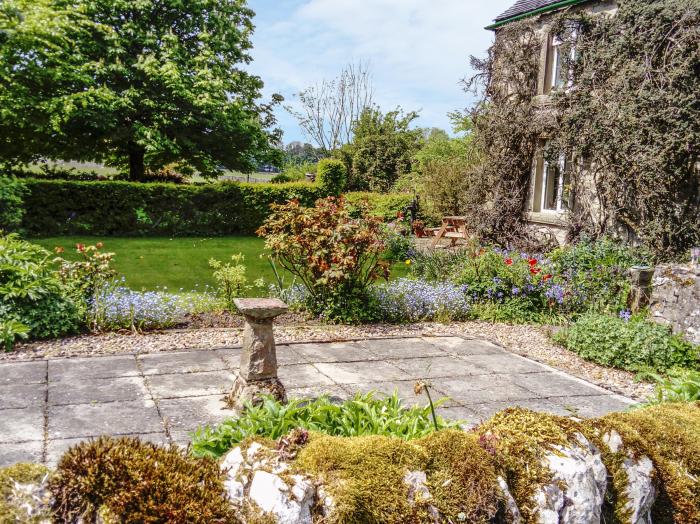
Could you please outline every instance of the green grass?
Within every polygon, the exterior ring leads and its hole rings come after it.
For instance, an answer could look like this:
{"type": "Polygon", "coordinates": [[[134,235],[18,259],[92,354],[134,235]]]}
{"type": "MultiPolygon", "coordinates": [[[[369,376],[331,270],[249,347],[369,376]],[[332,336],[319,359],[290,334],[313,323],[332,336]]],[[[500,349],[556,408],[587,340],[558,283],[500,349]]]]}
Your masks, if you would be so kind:
{"type": "MultiPolygon", "coordinates": [[[[115,253],[114,266],[117,271],[126,278],[126,282],[129,287],[136,290],[151,290],[165,287],[174,292],[202,289],[206,285],[214,285],[208,262],[211,257],[227,261],[232,254],[242,253],[245,257],[248,278],[250,283],[259,278],[263,278],[270,283],[274,282],[274,275],[266,258],[261,259],[259,255],[264,254],[264,242],[261,238],[247,236],[202,238],[172,238],[157,237],[139,238],[72,236],[35,239],[31,240],[51,251],[58,246],[65,248],[65,252],[60,256],[73,260],[77,258],[74,247],[78,243],[89,245],[102,241],[104,245],[103,251],[115,253]]],[[[408,270],[406,264],[395,264],[392,270],[392,278],[405,276],[408,270]]],[[[291,277],[287,277],[286,282],[291,284],[291,277]]]]}

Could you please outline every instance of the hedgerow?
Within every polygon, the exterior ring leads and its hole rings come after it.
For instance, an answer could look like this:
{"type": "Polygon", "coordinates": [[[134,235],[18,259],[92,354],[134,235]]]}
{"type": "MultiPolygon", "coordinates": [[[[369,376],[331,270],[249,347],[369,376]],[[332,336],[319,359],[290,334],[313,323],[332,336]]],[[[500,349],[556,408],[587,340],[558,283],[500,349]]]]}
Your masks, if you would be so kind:
{"type": "MultiPolygon", "coordinates": [[[[305,207],[312,206],[317,199],[325,197],[327,191],[318,184],[300,183],[278,184],[254,184],[227,182],[212,184],[199,184],[138,183],[121,181],[79,181],[24,179],[27,192],[24,198],[22,229],[30,236],[87,235],[107,236],[214,235],[253,234],[270,214],[272,204],[284,204],[291,200],[297,200],[305,207]]],[[[348,195],[348,199],[353,208],[366,201],[373,213],[383,219],[391,219],[410,202],[410,195],[379,195],[362,193],[348,195]]]]}

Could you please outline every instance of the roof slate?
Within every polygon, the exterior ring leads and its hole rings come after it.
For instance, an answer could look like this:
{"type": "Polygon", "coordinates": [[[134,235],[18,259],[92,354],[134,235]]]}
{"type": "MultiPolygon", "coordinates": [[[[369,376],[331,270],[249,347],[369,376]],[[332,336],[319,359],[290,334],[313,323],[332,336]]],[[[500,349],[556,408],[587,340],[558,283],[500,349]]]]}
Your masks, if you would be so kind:
{"type": "Polygon", "coordinates": [[[499,22],[539,9],[559,3],[562,0],[518,0],[513,6],[495,18],[495,22],[499,22]]]}

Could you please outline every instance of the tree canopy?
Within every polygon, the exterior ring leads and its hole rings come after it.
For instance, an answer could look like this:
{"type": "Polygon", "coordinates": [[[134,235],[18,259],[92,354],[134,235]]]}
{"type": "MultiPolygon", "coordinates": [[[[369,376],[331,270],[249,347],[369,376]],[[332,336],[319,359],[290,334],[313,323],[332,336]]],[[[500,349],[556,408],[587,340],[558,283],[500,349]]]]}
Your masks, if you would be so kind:
{"type": "Polygon", "coordinates": [[[157,170],[169,164],[186,173],[195,170],[204,176],[217,174],[223,169],[249,171],[281,154],[271,146],[279,140],[279,131],[270,130],[275,123],[271,108],[282,99],[275,95],[270,103],[261,103],[262,80],[244,70],[250,59],[253,13],[242,0],[29,0],[4,0],[0,13],[0,74],[1,158],[10,163],[30,162],[40,157],[100,161],[129,169],[131,178],[141,179],[147,170],[157,170]]]}

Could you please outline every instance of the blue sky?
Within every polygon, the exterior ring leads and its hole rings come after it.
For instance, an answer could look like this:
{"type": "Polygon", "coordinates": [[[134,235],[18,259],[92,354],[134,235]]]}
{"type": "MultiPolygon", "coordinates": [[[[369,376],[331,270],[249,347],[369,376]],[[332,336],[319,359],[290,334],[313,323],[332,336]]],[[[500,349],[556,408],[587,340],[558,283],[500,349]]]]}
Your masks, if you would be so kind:
{"type": "MultiPolygon", "coordinates": [[[[256,13],[252,71],[264,79],[266,96],[276,92],[282,94],[288,103],[294,103],[293,95],[309,85],[335,77],[347,62],[365,61],[370,64],[373,75],[376,100],[385,111],[400,106],[406,110],[420,110],[419,126],[450,129],[447,112],[469,106],[472,101],[458,83],[469,74],[469,55],[482,56],[491,42],[492,33],[483,29],[492,19],[510,6],[515,0],[303,0],[249,0],[249,5],[256,13]]],[[[304,140],[304,136],[292,117],[280,108],[277,113],[280,127],[285,131],[284,141],[304,140]]]]}

